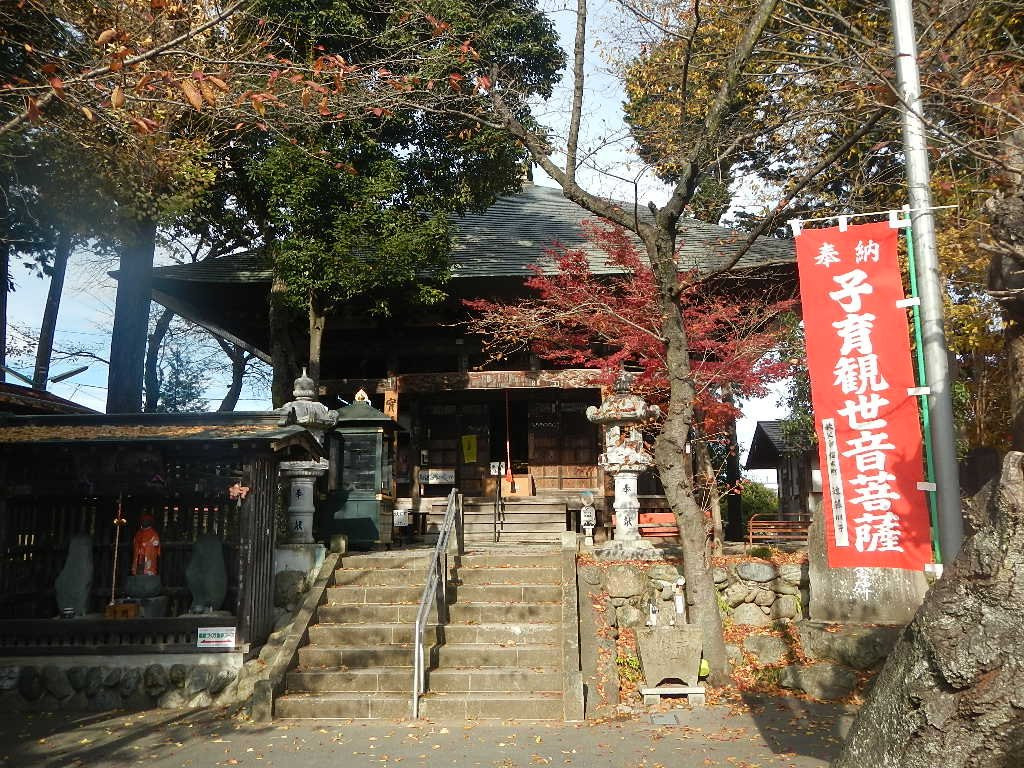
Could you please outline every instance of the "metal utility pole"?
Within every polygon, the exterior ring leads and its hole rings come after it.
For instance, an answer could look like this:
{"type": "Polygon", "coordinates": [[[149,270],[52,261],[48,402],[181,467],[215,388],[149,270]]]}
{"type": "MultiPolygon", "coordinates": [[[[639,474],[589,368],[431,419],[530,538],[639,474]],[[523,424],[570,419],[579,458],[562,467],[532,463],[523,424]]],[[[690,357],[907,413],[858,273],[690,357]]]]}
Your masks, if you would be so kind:
{"type": "Polygon", "coordinates": [[[897,84],[903,108],[903,135],[912,229],[917,259],[925,367],[930,392],[927,397],[930,419],[937,492],[940,548],[943,563],[950,563],[959,550],[963,539],[963,528],[947,346],[943,324],[943,277],[939,269],[931,195],[929,162],[922,110],[915,30],[911,0],[890,0],[896,55],[897,84]]]}

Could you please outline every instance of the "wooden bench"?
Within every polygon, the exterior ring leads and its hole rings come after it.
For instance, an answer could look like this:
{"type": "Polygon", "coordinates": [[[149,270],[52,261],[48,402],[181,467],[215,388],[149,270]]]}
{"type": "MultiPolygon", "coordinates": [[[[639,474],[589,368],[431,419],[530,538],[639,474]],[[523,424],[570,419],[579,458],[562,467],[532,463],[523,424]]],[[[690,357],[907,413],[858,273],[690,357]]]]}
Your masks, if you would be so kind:
{"type": "Polygon", "coordinates": [[[767,515],[755,514],[748,520],[748,544],[773,544],[791,542],[807,542],[808,530],[811,522],[810,518],[803,518],[787,520],[771,518],[767,515]]]}

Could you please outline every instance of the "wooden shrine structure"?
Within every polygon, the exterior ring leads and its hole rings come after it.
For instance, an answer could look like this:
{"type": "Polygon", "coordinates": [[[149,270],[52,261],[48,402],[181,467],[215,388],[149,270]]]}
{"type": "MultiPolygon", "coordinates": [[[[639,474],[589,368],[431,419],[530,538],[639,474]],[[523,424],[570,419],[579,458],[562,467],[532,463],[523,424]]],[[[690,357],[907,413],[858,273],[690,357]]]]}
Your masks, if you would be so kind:
{"type": "Polygon", "coordinates": [[[213,649],[252,654],[266,639],[273,625],[273,557],[280,460],[320,458],[322,449],[304,426],[279,424],[280,413],[0,416],[0,656],[109,655],[162,652],[193,653],[209,651],[197,643],[202,628],[227,628],[231,642],[213,649]],[[151,516],[161,539],[159,575],[167,606],[164,617],[111,619],[106,607],[124,597],[124,580],[132,560],[132,537],[144,516],[151,516]],[[213,613],[190,613],[191,599],[185,571],[198,538],[212,534],[219,540],[228,585],[222,609],[213,613]],[[91,592],[85,617],[59,618],[55,583],[68,557],[69,541],[84,534],[91,542],[91,592]],[[115,531],[118,514],[125,521],[119,534],[115,531]]]}

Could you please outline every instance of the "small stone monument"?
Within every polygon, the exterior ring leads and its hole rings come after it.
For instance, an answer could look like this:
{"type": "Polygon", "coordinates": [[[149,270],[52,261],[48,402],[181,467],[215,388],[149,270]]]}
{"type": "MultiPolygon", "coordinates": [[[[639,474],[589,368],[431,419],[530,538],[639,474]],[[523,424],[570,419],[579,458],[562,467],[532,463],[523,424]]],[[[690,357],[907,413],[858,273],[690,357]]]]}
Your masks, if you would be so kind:
{"type": "Polygon", "coordinates": [[[189,613],[212,613],[221,609],[227,592],[227,579],[222,540],[214,533],[204,533],[199,535],[193,546],[191,556],[185,571],[186,583],[192,596],[192,603],[189,613]]]}
{"type": "Polygon", "coordinates": [[[599,458],[599,464],[613,479],[615,491],[613,506],[616,517],[613,543],[596,551],[598,556],[622,559],[648,559],[656,554],[653,545],[641,539],[638,526],[640,506],[637,494],[638,475],[654,466],[654,459],[645,447],[640,426],[646,420],[660,416],[660,409],[656,406],[649,406],[642,397],[630,391],[631,378],[624,371],[616,380],[613,394],[606,398],[599,408],[592,406],[586,410],[587,419],[603,427],[605,451],[599,458]]]}
{"type": "Polygon", "coordinates": [[[55,587],[58,611],[62,617],[84,616],[88,610],[89,597],[93,582],[93,564],[92,541],[88,534],[76,534],[70,538],[68,553],[64,566],[56,578],[55,587]]]}
{"type": "Polygon", "coordinates": [[[636,629],[639,654],[646,685],[642,690],[645,704],[654,704],[662,694],[688,694],[692,704],[703,704],[703,690],[697,690],[702,656],[702,633],[700,627],[693,625],[677,625],[673,627],[663,626],[645,627],[636,629]]]}

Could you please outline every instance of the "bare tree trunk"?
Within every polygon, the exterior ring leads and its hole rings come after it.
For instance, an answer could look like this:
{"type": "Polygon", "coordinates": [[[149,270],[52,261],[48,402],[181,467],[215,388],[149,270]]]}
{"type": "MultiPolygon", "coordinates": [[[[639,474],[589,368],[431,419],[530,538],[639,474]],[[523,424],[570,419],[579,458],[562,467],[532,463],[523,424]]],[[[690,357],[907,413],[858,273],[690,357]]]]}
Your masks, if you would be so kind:
{"type": "Polygon", "coordinates": [[[156,223],[151,219],[135,221],[129,227],[120,251],[118,281],[108,374],[106,409],[108,413],[136,413],[141,409],[148,326],[152,287],[152,269],[155,249],[156,223]]]}
{"type": "Polygon", "coordinates": [[[269,311],[270,350],[273,368],[272,391],[272,406],[277,408],[292,400],[293,383],[298,373],[294,350],[292,346],[288,307],[285,300],[287,285],[283,279],[275,275],[271,287],[269,311]]]}
{"type": "Polygon", "coordinates": [[[218,412],[230,412],[236,408],[243,386],[247,363],[251,359],[244,350],[218,337],[215,337],[222,349],[229,358],[232,365],[232,376],[229,388],[218,408],[218,412]]]}
{"type": "Polygon", "coordinates": [[[33,386],[37,389],[45,390],[50,368],[55,333],[68,261],[72,245],[71,231],[62,231],[56,245],[50,282],[40,330],[33,380],[33,386]]]}
{"type": "Polygon", "coordinates": [[[157,410],[160,392],[159,371],[159,352],[175,314],[171,310],[164,308],[155,325],[153,331],[148,340],[145,364],[144,387],[145,400],[144,405],[144,412],[153,412],[157,410]]]}
{"type": "Polygon", "coordinates": [[[318,388],[321,370],[321,353],[326,321],[326,315],[315,298],[311,297],[309,303],[309,343],[308,374],[318,388]]]}
{"type": "Polygon", "coordinates": [[[1010,452],[1004,460],[1001,479],[988,507],[989,520],[968,540],[941,578],[928,592],[923,604],[885,664],[833,768],[934,768],[1013,768],[1024,764],[1024,705],[1020,685],[1024,677],[1024,521],[1024,453],[1010,452]]]}

